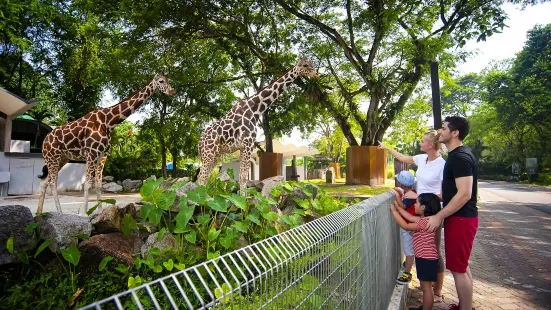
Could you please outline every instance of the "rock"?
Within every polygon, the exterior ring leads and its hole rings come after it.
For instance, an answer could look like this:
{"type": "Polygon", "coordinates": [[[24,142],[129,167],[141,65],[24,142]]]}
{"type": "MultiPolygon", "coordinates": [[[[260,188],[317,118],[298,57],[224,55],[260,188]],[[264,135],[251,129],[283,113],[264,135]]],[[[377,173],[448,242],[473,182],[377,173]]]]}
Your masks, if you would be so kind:
{"type": "Polygon", "coordinates": [[[176,183],[185,182],[187,183],[189,180],[189,178],[187,177],[181,177],[183,178],[178,178],[176,181],[176,183]]]}
{"type": "Polygon", "coordinates": [[[116,185],[117,184],[120,186],[122,186],[122,182],[120,181],[116,181],[116,185]]]}
{"type": "Polygon", "coordinates": [[[160,241],[157,241],[158,231],[148,237],[145,243],[141,248],[142,257],[146,257],[150,256],[149,252],[152,248],[156,248],[163,252],[164,250],[171,249],[178,252],[178,244],[174,237],[169,233],[165,233],[163,237],[160,241]]]}
{"type": "Polygon", "coordinates": [[[121,231],[121,222],[122,218],[121,213],[119,209],[116,205],[111,205],[106,207],[96,209],[90,216],[90,222],[93,228],[93,234],[95,235],[121,231]]]}
{"type": "Polygon", "coordinates": [[[49,246],[52,251],[56,251],[58,252],[72,243],[76,243],[77,241],[76,235],[80,235],[82,234],[90,236],[92,227],[88,217],[56,212],[50,212],[49,216],[39,215],[35,216],[35,220],[38,224],[38,230],[40,234],[40,238],[46,240],[52,238],[56,239],[49,246]]]}
{"type": "Polygon", "coordinates": [[[139,236],[135,235],[124,236],[122,233],[110,233],[108,234],[102,234],[93,236],[88,239],[81,242],[78,247],[81,253],[81,260],[78,267],[85,273],[97,273],[99,265],[103,258],[109,256],[113,257],[113,260],[107,264],[115,266],[119,264],[123,264],[127,266],[134,266],[134,259],[133,254],[139,253],[143,242],[139,236]]]}
{"type": "Polygon", "coordinates": [[[176,189],[175,193],[176,192],[177,197],[180,197],[186,193],[187,191],[196,189],[197,187],[197,185],[196,184],[192,182],[189,182],[184,185],[184,186],[177,189],[176,189]]]}
{"type": "Polygon", "coordinates": [[[155,175],[152,175],[145,180],[144,181],[144,182],[150,179],[154,180],[155,182],[157,179],[155,175]]]}
{"type": "Polygon", "coordinates": [[[278,186],[279,185],[284,182],[284,177],[282,176],[273,176],[275,177],[268,178],[260,182],[262,188],[261,192],[263,196],[270,198],[274,198],[270,193],[271,189],[278,186]]]}
{"type": "Polygon", "coordinates": [[[109,233],[116,232],[121,232],[121,222],[125,214],[130,214],[134,218],[138,217],[133,203],[123,203],[118,205],[111,205],[104,207],[100,209],[96,209],[90,216],[90,221],[92,225],[93,235],[109,233]]]}
{"type": "Polygon", "coordinates": [[[132,192],[136,192],[139,191],[143,184],[143,181],[139,180],[133,180],[127,179],[123,181],[122,184],[124,191],[132,192]]]}
{"type": "Polygon", "coordinates": [[[112,176],[103,176],[102,181],[103,183],[107,183],[114,182],[114,177],[112,176]]]}
{"type": "Polygon", "coordinates": [[[114,192],[112,193],[121,192],[123,189],[123,187],[116,183],[112,182],[110,183],[106,183],[102,185],[102,188],[104,192],[114,192]]]}
{"type": "Polygon", "coordinates": [[[246,183],[245,188],[256,188],[257,186],[260,182],[259,180],[248,180],[246,183]]]}
{"type": "Polygon", "coordinates": [[[227,171],[225,171],[223,172],[216,177],[221,180],[223,182],[230,182],[232,180],[230,176],[228,175],[227,171]]]}
{"type": "Polygon", "coordinates": [[[33,232],[27,233],[25,230],[27,226],[33,222],[33,217],[31,211],[26,207],[18,205],[8,205],[4,206],[0,206],[0,265],[11,263],[18,261],[15,255],[9,253],[6,248],[7,241],[10,236],[13,236],[14,244],[14,253],[26,251],[33,249],[36,245],[36,241],[33,232]]]}

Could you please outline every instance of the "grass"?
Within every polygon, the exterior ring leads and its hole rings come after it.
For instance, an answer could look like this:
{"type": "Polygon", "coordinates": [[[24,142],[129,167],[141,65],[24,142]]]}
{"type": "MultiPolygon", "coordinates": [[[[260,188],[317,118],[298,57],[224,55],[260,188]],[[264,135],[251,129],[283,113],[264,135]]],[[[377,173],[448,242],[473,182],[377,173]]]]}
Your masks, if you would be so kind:
{"type": "Polygon", "coordinates": [[[387,192],[391,188],[394,186],[394,180],[387,180],[386,184],[380,186],[358,185],[345,185],[345,179],[341,178],[336,180],[337,184],[327,184],[324,179],[319,179],[307,180],[303,182],[313,183],[321,187],[326,190],[328,194],[335,196],[362,197],[370,197],[387,192]]]}

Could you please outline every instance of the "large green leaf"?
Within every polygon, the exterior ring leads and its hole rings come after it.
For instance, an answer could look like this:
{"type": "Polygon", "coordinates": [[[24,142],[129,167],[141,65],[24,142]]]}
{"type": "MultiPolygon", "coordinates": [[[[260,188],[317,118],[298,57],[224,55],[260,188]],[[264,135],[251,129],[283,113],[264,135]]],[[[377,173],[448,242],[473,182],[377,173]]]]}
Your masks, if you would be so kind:
{"type": "Polygon", "coordinates": [[[169,210],[174,203],[176,197],[176,193],[173,191],[169,191],[168,193],[162,192],[157,193],[154,195],[155,203],[159,208],[166,211],[169,210]]]}
{"type": "Polygon", "coordinates": [[[174,263],[172,259],[168,259],[170,260],[163,262],[163,266],[167,269],[165,270],[171,271],[174,267],[174,263]]]}
{"type": "Polygon", "coordinates": [[[205,205],[206,203],[206,187],[204,186],[198,186],[196,189],[187,191],[186,194],[188,198],[188,200],[190,200],[200,205],[205,205]]]}
{"type": "Polygon", "coordinates": [[[275,212],[272,211],[267,213],[262,214],[262,215],[266,220],[271,221],[277,221],[278,219],[278,214],[275,212]]]}
{"type": "Polygon", "coordinates": [[[146,203],[140,207],[140,215],[142,219],[142,220],[147,221],[150,216],[151,212],[156,208],[153,204],[147,203],[146,203]]]}
{"type": "Polygon", "coordinates": [[[64,259],[75,266],[77,266],[80,260],[80,253],[78,249],[74,243],[67,248],[61,250],[62,255],[64,259]]]}
{"type": "Polygon", "coordinates": [[[209,230],[208,235],[208,240],[212,242],[213,241],[217,239],[221,231],[219,230],[217,230],[213,227],[209,230]]]}
{"type": "Polygon", "coordinates": [[[153,198],[152,196],[154,191],[164,180],[164,178],[160,178],[156,180],[150,179],[149,179],[144,182],[140,190],[141,197],[143,201],[153,202],[153,198]]]}
{"type": "Polygon", "coordinates": [[[239,231],[243,233],[245,233],[248,231],[249,225],[249,221],[246,220],[242,222],[240,221],[235,221],[232,225],[231,227],[233,227],[239,231]]]}
{"type": "Polygon", "coordinates": [[[309,201],[306,199],[301,199],[297,197],[293,197],[293,199],[301,208],[305,210],[309,209],[309,201]]]}
{"type": "Polygon", "coordinates": [[[194,206],[184,206],[186,207],[181,207],[179,212],[175,218],[176,224],[176,225],[180,230],[188,226],[188,223],[194,214],[195,208],[194,206]]]}
{"type": "Polygon", "coordinates": [[[185,235],[184,238],[189,242],[193,244],[197,243],[196,242],[196,233],[195,231],[191,231],[191,232],[185,235]]]}
{"type": "Polygon", "coordinates": [[[257,225],[261,225],[260,218],[261,214],[258,210],[254,209],[251,211],[252,212],[248,214],[247,219],[249,219],[249,220],[257,225]]]}
{"type": "Polygon", "coordinates": [[[199,224],[203,225],[209,222],[210,218],[211,217],[207,214],[202,214],[198,216],[197,215],[197,220],[199,224]]]}
{"type": "Polygon", "coordinates": [[[226,201],[223,196],[217,195],[216,195],[213,200],[208,201],[208,206],[213,210],[219,212],[227,212],[227,208],[226,201]]]}
{"type": "Polygon", "coordinates": [[[246,212],[248,208],[247,205],[247,201],[246,197],[233,193],[231,197],[229,197],[229,200],[238,208],[246,212]]]}
{"type": "Polygon", "coordinates": [[[121,222],[121,229],[124,235],[127,236],[129,235],[132,230],[137,229],[137,224],[133,217],[129,214],[125,214],[122,221],[121,222]]]}
{"type": "Polygon", "coordinates": [[[150,212],[149,216],[149,220],[153,225],[157,225],[160,223],[162,216],[162,210],[157,208],[155,208],[150,212]]]}

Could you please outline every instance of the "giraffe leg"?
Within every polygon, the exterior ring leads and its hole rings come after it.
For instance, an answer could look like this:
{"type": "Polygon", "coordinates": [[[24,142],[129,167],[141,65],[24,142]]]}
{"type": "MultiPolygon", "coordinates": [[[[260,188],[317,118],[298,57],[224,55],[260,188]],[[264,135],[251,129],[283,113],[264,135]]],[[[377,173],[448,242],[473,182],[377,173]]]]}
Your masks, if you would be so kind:
{"type": "Polygon", "coordinates": [[[243,195],[245,194],[245,190],[246,184],[249,179],[250,167],[250,160],[253,149],[254,144],[249,141],[244,141],[245,146],[241,149],[240,162],[239,180],[240,190],[240,194],[243,195]]]}
{"type": "Polygon", "coordinates": [[[91,154],[89,153],[86,157],[86,168],[84,188],[84,201],[78,213],[84,215],[85,215],[88,208],[89,194],[89,190],[94,182],[94,178],[97,165],[98,161],[98,154],[91,154]]]}
{"type": "Polygon", "coordinates": [[[50,177],[48,176],[47,175],[46,179],[41,181],[40,184],[40,191],[38,205],[37,209],[36,214],[38,214],[42,213],[45,196],[48,185],[48,184],[50,177]]]}
{"type": "Polygon", "coordinates": [[[107,159],[107,156],[103,156],[100,160],[96,169],[96,174],[95,187],[97,199],[97,203],[99,203],[99,209],[103,208],[102,207],[102,203],[100,202],[101,198],[102,182],[102,175],[104,166],[107,159]]]}
{"type": "Polygon", "coordinates": [[[62,211],[57,191],[57,183],[58,175],[62,168],[69,160],[65,158],[60,158],[62,159],[58,159],[58,162],[51,163],[47,165],[48,169],[48,173],[47,180],[44,185],[41,184],[41,194],[42,192],[42,185],[44,188],[44,196],[41,195],[39,202],[40,210],[40,214],[42,211],[42,207],[40,204],[40,199],[41,199],[43,204],[43,202],[46,190],[48,187],[52,193],[56,207],[57,212],[62,213],[62,211]]]}
{"type": "Polygon", "coordinates": [[[211,173],[217,162],[218,157],[214,156],[204,156],[206,157],[201,159],[203,163],[200,169],[200,172],[198,178],[198,182],[196,182],[200,185],[206,185],[208,181],[208,179],[211,173]]]}

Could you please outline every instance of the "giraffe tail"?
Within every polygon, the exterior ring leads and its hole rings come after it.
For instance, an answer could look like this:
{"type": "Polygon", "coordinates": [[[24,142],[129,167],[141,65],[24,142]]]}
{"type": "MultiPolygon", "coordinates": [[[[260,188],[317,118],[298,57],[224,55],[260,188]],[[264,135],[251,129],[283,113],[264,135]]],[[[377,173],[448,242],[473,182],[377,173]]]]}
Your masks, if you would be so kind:
{"type": "Polygon", "coordinates": [[[192,177],[192,182],[196,182],[198,178],[198,176],[200,172],[200,168],[199,166],[196,170],[196,172],[193,178],[192,177]]]}
{"type": "Polygon", "coordinates": [[[38,175],[38,178],[41,179],[46,179],[46,178],[48,175],[48,170],[47,165],[44,165],[42,169],[42,175],[38,175]]]}

